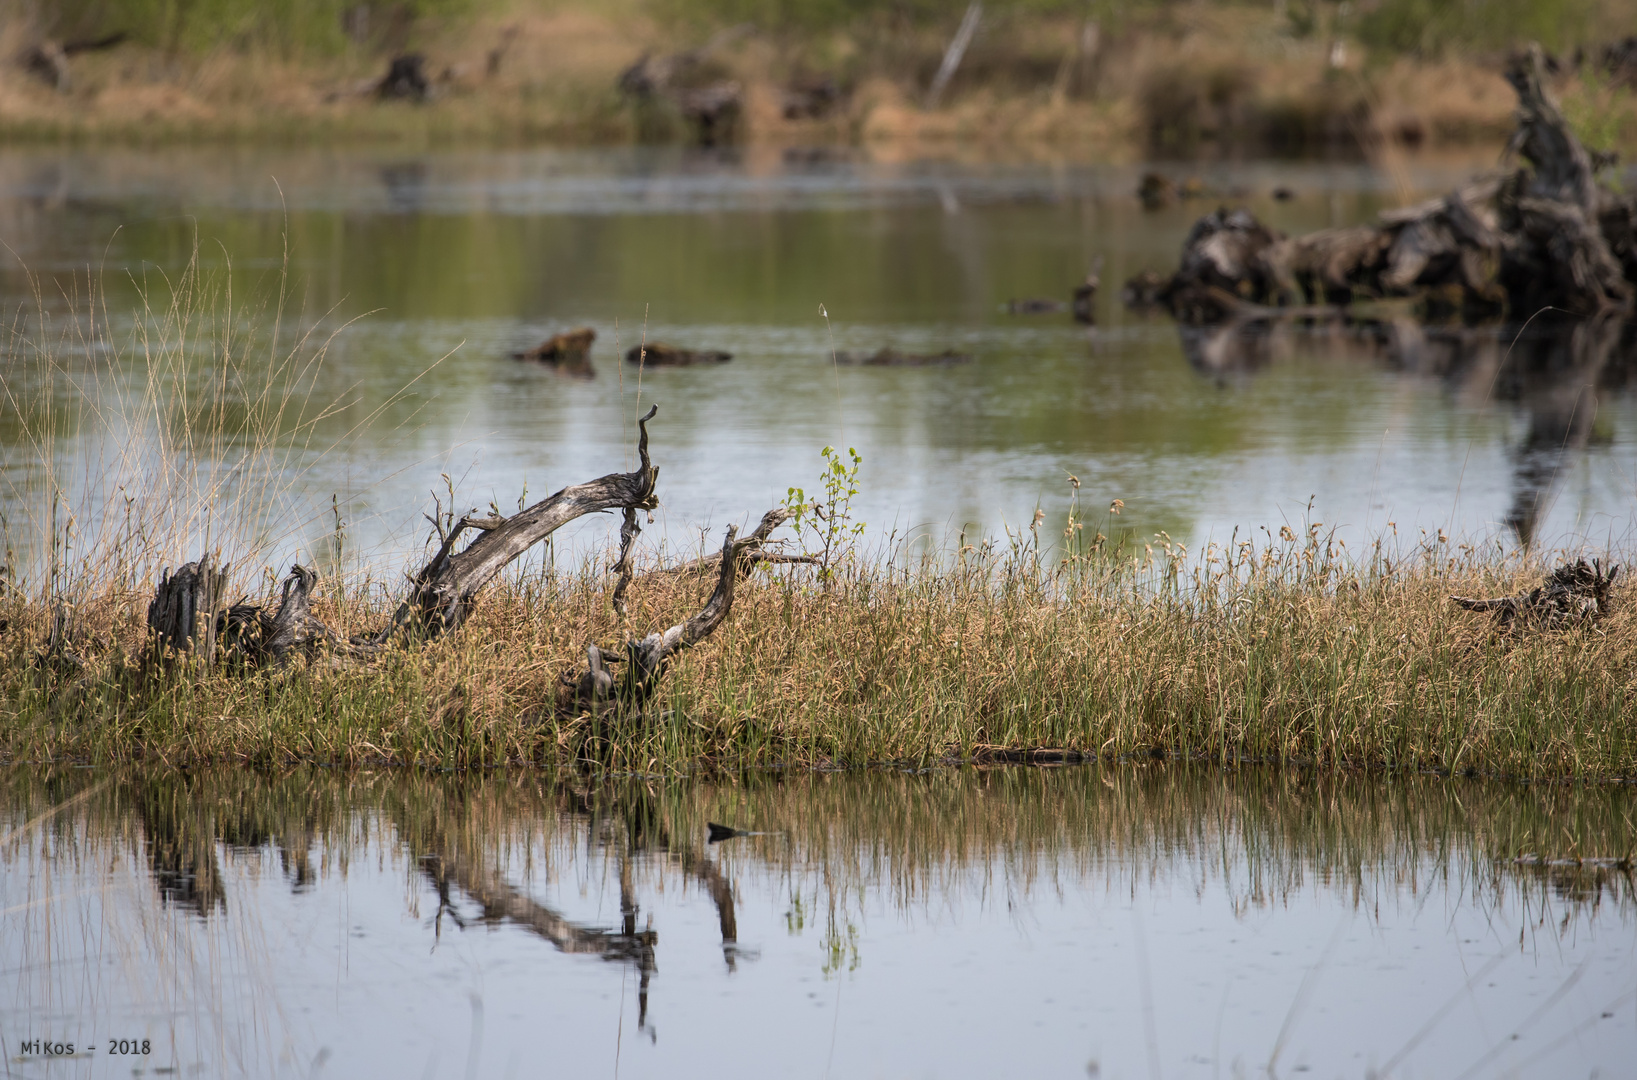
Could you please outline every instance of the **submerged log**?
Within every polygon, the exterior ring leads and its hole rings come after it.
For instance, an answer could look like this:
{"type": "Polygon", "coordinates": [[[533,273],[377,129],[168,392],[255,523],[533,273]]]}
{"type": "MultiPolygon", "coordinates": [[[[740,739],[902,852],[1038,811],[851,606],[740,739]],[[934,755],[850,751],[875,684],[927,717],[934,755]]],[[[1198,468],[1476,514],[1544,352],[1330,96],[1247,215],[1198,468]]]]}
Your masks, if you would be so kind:
{"type": "Polygon", "coordinates": [[[1178,270],[1156,290],[1128,287],[1128,303],[1152,298],[1187,323],[1213,323],[1237,317],[1233,307],[1220,302],[1223,293],[1260,306],[1283,307],[1397,297],[1419,298],[1432,313],[1450,312],[1473,318],[1532,314],[1548,306],[1583,315],[1631,308],[1637,289],[1637,212],[1632,201],[1596,184],[1597,163],[1575,136],[1542,84],[1542,53],[1534,48],[1512,59],[1506,76],[1519,97],[1518,127],[1507,151],[1524,162],[1508,174],[1485,177],[1437,199],[1379,215],[1375,222],[1289,238],[1265,226],[1247,211],[1221,209],[1199,220],[1186,238],[1178,270]]]}
{"type": "Polygon", "coordinates": [[[512,358],[520,360],[531,360],[559,366],[589,366],[590,351],[597,335],[593,328],[581,328],[556,334],[533,348],[511,353],[512,358]]]}
{"type": "Polygon", "coordinates": [[[1560,567],[1547,577],[1542,585],[1524,594],[1490,599],[1477,599],[1451,595],[1452,602],[1466,610],[1489,612],[1500,630],[1528,626],[1546,628],[1593,624],[1607,615],[1610,609],[1612,586],[1621,568],[1614,565],[1605,575],[1597,559],[1589,565],[1582,559],[1560,567]]]}
{"type": "Polygon", "coordinates": [[[1042,298],[1011,299],[1002,307],[1008,314],[1017,315],[1049,314],[1063,312],[1068,306],[1064,301],[1042,298]]]}
{"type": "Polygon", "coordinates": [[[732,353],[713,350],[692,350],[675,347],[664,343],[655,342],[645,345],[634,346],[627,351],[625,359],[630,363],[651,367],[685,366],[726,363],[732,359],[732,353]]]}
{"type": "Polygon", "coordinates": [[[911,367],[951,365],[970,362],[973,356],[950,349],[934,354],[905,353],[887,346],[872,354],[842,351],[835,354],[835,362],[842,365],[911,367]]]}

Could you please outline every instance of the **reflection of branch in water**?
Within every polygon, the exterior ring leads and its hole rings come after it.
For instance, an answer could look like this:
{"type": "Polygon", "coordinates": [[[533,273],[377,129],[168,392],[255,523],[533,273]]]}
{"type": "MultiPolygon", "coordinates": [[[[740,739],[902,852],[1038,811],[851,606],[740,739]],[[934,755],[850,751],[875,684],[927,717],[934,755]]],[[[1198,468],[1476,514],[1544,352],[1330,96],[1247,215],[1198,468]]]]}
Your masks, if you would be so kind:
{"type": "Polygon", "coordinates": [[[628,869],[629,852],[652,851],[667,855],[687,874],[701,883],[717,908],[724,957],[729,973],[735,971],[738,959],[754,960],[758,954],[752,950],[741,949],[737,942],[735,901],[731,882],[722,874],[716,862],[702,852],[696,843],[679,843],[674,840],[652,795],[646,788],[638,788],[633,795],[616,801],[609,812],[599,814],[598,807],[583,802],[568,812],[583,814],[588,818],[588,846],[595,841],[599,827],[623,826],[623,836],[615,829],[603,842],[622,843],[626,855],[621,867],[628,869]]]}
{"type": "Polygon", "coordinates": [[[581,926],[532,899],[506,881],[498,872],[479,870],[458,858],[434,851],[421,857],[421,867],[443,898],[447,885],[452,883],[483,909],[482,920],[488,923],[511,922],[538,935],[564,953],[598,955],[607,960],[634,963],[645,977],[655,969],[654,951],[658,934],[652,930],[634,931],[635,909],[624,921],[632,929],[619,932],[581,926]]]}
{"type": "Polygon", "coordinates": [[[737,941],[736,912],[732,884],[721,872],[715,861],[690,849],[671,852],[684,871],[698,879],[710,895],[717,909],[724,958],[729,972],[735,971],[738,958],[742,955],[749,959],[755,959],[755,954],[740,951],[737,941]]]}
{"type": "Polygon", "coordinates": [[[1504,520],[1524,545],[1530,545],[1566,471],[1592,439],[1600,386],[1621,384],[1637,360],[1636,327],[1613,315],[1583,320],[1534,319],[1521,330],[1427,324],[1407,316],[1349,320],[1305,311],[1259,308],[1252,315],[1208,326],[1178,327],[1187,363],[1202,374],[1215,377],[1258,372],[1278,357],[1297,351],[1333,359],[1356,358],[1410,374],[1437,378],[1484,404],[1491,396],[1520,404],[1529,414],[1529,429],[1523,443],[1515,450],[1511,505],[1504,520]]]}
{"type": "Polygon", "coordinates": [[[1572,329],[1549,328],[1547,333],[1518,339],[1512,362],[1502,371],[1507,391],[1530,410],[1530,423],[1526,438],[1516,453],[1512,505],[1505,519],[1523,544],[1530,545],[1566,469],[1590,441],[1598,404],[1597,389],[1616,354],[1623,324],[1612,317],[1575,323],[1572,329]]]}

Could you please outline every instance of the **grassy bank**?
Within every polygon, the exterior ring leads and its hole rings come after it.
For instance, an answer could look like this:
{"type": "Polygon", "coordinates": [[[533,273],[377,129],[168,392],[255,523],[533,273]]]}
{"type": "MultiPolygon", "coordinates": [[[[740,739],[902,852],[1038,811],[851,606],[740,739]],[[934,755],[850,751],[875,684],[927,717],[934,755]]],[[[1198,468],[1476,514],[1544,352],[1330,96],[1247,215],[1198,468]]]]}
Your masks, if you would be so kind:
{"type": "MultiPolygon", "coordinates": [[[[143,595],[106,589],[75,598],[68,631],[76,660],[42,658],[56,615],[12,592],[3,602],[0,744],[6,758],[109,761],[394,762],[437,766],[588,761],[616,770],[662,771],[699,765],[929,763],[1041,746],[1106,757],[1164,755],[1490,773],[1536,778],[1637,776],[1632,694],[1637,667],[1631,614],[1621,607],[1597,628],[1497,636],[1483,617],[1454,610],[1449,593],[1496,595],[1533,582],[1538,565],[1434,539],[1350,556],[1317,529],[1185,558],[1176,545],[1114,554],[1095,548],[1050,565],[1026,545],[966,552],[959,565],[859,563],[824,588],[800,573],[746,582],[727,624],[668,674],[661,709],[639,724],[559,712],[559,676],[582,659],[584,646],[671,624],[696,611],[709,583],[665,573],[638,579],[628,628],[612,616],[604,574],[528,573],[493,591],[458,637],[420,649],[396,651],[367,666],[323,662],[252,674],[144,662],[143,595]]],[[[330,588],[321,616],[352,632],[385,622],[390,612],[378,589],[330,588]]]]}
{"type": "Polygon", "coordinates": [[[621,72],[644,56],[700,50],[690,80],[737,83],[743,96],[732,139],[796,143],[1045,142],[1104,152],[1192,152],[1203,146],[1353,147],[1383,138],[1415,143],[1503,139],[1511,127],[1512,95],[1499,77],[1499,57],[1520,41],[1538,39],[1567,57],[1580,48],[1587,63],[1565,74],[1558,89],[1607,141],[1629,142],[1637,108],[1601,55],[1637,14],[1630,0],[1467,3],[1457,12],[1412,0],[1342,6],[1313,0],[1284,4],[994,0],[940,101],[929,107],[928,93],[964,4],[775,4],[712,0],[629,0],[611,5],[572,0],[426,0],[413,4],[360,4],[305,0],[266,5],[235,2],[104,4],[83,0],[0,22],[0,138],[89,140],[378,140],[398,143],[686,140],[695,132],[675,109],[635,101],[617,88],[621,72]],[[393,55],[423,54],[432,96],[424,102],[383,102],[371,91],[393,55]],[[69,52],[60,69],[24,62],[41,43],[84,44],[124,34],[111,48],[69,52]],[[835,89],[820,109],[792,108],[792,92],[822,84],[835,89]]]}

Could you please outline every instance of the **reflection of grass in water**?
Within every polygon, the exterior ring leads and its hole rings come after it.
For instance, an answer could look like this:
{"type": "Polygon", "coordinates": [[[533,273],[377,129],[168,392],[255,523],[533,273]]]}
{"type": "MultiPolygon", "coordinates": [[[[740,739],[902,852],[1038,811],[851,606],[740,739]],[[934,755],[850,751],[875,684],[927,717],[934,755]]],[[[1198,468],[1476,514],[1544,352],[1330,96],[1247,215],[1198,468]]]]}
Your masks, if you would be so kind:
{"type": "MultiPolygon", "coordinates": [[[[1617,787],[1563,787],[1281,770],[1128,765],[1114,767],[955,769],[925,773],[748,773],[731,782],[586,781],[530,771],[491,774],[299,771],[263,777],[243,770],[116,772],[112,783],[35,828],[75,851],[113,844],[136,854],[169,904],[208,918],[226,906],[169,888],[179,870],[156,853],[189,852],[186,872],[203,881],[222,881],[221,853],[270,853],[295,889],[341,873],[370,846],[404,844],[412,861],[430,853],[489,872],[548,879],[591,846],[612,858],[637,857],[631,868],[638,888],[652,888],[708,860],[728,873],[789,882],[793,934],[821,921],[838,941],[856,915],[849,898],[877,891],[897,910],[913,913],[999,871],[1025,895],[1101,877],[1112,892],[1178,872],[1221,880],[1237,908],[1282,904],[1306,891],[1330,890],[1365,908],[1394,895],[1441,887],[1485,905],[1559,905],[1565,915],[1629,910],[1633,898],[1624,871],[1611,867],[1540,869],[1516,862],[1514,855],[1629,857],[1634,841],[1629,793],[1617,787]],[[706,848],[706,821],[729,819],[764,833],[706,848]]],[[[97,776],[84,770],[8,770],[5,775],[6,815],[17,821],[92,786],[97,776]]],[[[3,852],[9,859],[25,848],[15,838],[3,852]]]]}
{"type": "MultiPolygon", "coordinates": [[[[1627,855],[1633,842],[1630,794],[1619,788],[1538,786],[1260,768],[1240,770],[1134,764],[1114,767],[959,769],[928,772],[752,772],[719,781],[588,780],[542,772],[295,772],[11,769],[0,775],[0,821],[23,822],[51,805],[65,807],[0,846],[5,882],[28,883],[5,903],[44,901],[26,923],[13,923],[16,947],[30,964],[18,983],[27,1000],[44,1002],[68,984],[93,927],[122,961],[117,974],[95,974],[98,1001],[152,1001],[203,1040],[199,1053],[270,1063],[295,1041],[290,1019],[276,1012],[278,968],[242,880],[277,862],[296,890],[344,880],[354,859],[403,866],[408,907],[431,937],[434,923],[419,906],[435,881],[432,864],[468,881],[504,881],[524,895],[549,896],[551,882],[620,884],[621,908],[641,928],[650,898],[660,893],[728,907],[747,883],[788,902],[790,934],[817,932],[815,964],[827,976],[855,970],[863,959],[858,926],[879,904],[908,922],[941,922],[1002,889],[1020,904],[1046,902],[1100,888],[1117,900],[1140,888],[1219,885],[1236,913],[1328,897],[1370,919],[1443,893],[1503,924],[1533,927],[1529,948],[1634,914],[1630,872],[1591,868],[1542,873],[1510,858],[1518,853],[1627,855]],[[175,891],[176,864],[169,853],[185,853],[187,873],[221,884],[221,903],[175,891]],[[707,848],[705,823],[722,819],[763,832],[707,848]],[[91,898],[75,894],[90,873],[98,879],[91,898]],[[242,1027],[247,1001],[260,1023],[242,1027]]],[[[606,950],[614,930],[591,928],[568,951],[595,952],[648,972],[637,952],[606,950]]],[[[455,889],[452,902],[487,925],[514,918],[455,889]]]]}
{"type": "MultiPolygon", "coordinates": [[[[6,884],[4,895],[7,958],[23,962],[11,975],[15,987],[10,1014],[30,1027],[78,1025],[95,1018],[99,1040],[110,1028],[117,1037],[152,1040],[152,1055],[131,1059],[160,1069],[186,1065],[201,1057],[226,1059],[248,1075],[271,1074],[291,1027],[271,976],[270,954],[254,910],[235,910],[233,921],[200,925],[188,909],[170,904],[156,884],[148,841],[162,844],[175,838],[134,826],[127,808],[118,810],[120,792],[93,790],[83,813],[70,811],[21,831],[0,848],[6,884]],[[255,1023],[246,1023],[240,995],[248,989],[254,1003],[255,1023]]],[[[92,1047],[79,1043],[79,1056],[104,1052],[105,1040],[92,1047]]]]}

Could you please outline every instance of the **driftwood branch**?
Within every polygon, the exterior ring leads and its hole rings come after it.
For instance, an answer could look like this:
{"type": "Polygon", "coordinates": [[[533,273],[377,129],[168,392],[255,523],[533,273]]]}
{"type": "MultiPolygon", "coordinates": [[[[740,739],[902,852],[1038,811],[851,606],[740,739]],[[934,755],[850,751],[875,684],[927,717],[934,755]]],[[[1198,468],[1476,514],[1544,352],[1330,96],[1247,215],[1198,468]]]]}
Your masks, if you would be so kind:
{"type": "Polygon", "coordinates": [[[633,578],[633,567],[632,558],[634,542],[641,530],[636,508],[628,507],[624,511],[623,521],[620,533],[620,553],[616,568],[618,578],[612,597],[612,605],[617,614],[623,616],[627,613],[624,596],[633,578]]]}
{"type": "Polygon", "coordinates": [[[459,628],[470,614],[476,594],[514,560],[567,523],[585,515],[613,509],[634,510],[656,508],[655,482],[659,471],[649,460],[647,423],[657,412],[657,404],[639,421],[639,466],[635,472],[610,474],[588,482],[566,488],[508,518],[474,520],[466,517],[452,530],[431,562],[414,575],[410,601],[422,632],[434,637],[459,628]],[[465,528],[479,528],[484,532],[461,552],[452,553],[456,539],[465,528]]]}
{"type": "MultiPolygon", "coordinates": [[[[458,629],[471,613],[478,592],[514,560],[568,522],[590,513],[619,509],[624,513],[613,607],[625,614],[625,593],[633,578],[633,547],[640,530],[638,511],[655,508],[657,471],[650,458],[647,423],[657,414],[657,405],[639,420],[638,468],[630,473],[615,473],[562,490],[511,517],[465,515],[446,530],[436,518],[440,541],[430,560],[411,577],[411,592],[384,630],[345,641],[312,612],[311,599],[318,577],[312,569],[295,564],[283,583],[276,611],[243,601],[221,608],[228,571],[204,559],[163,576],[147,614],[157,643],[178,652],[195,652],[202,618],[208,640],[223,642],[235,657],[254,666],[285,666],[297,655],[315,656],[321,646],[344,658],[367,659],[397,640],[426,640],[458,629]],[[463,535],[478,534],[463,550],[455,550],[463,535]]],[[[735,583],[754,561],[810,561],[762,551],[770,533],[788,519],[789,511],[776,507],[743,542],[737,541],[737,527],[728,528],[721,552],[709,560],[697,560],[699,572],[715,568],[717,586],[698,615],[607,653],[594,643],[586,648],[586,671],[566,679],[576,707],[597,710],[616,704],[639,711],[655,694],[669,658],[707,638],[731,612],[735,583]],[[625,664],[617,679],[610,667],[625,664]]]]}

